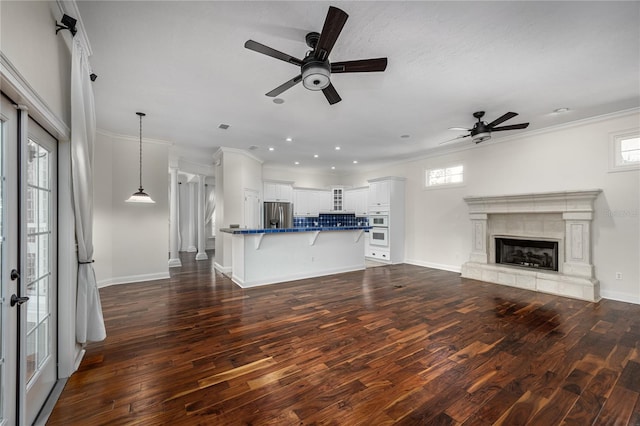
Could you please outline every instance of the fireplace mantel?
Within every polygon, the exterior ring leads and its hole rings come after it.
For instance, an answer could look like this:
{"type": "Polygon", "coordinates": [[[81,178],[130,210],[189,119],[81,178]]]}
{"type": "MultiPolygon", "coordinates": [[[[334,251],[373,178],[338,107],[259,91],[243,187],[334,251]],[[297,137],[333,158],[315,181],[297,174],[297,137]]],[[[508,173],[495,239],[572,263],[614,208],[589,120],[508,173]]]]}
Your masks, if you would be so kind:
{"type": "Polygon", "coordinates": [[[462,276],[475,279],[592,301],[599,301],[599,283],[594,274],[594,267],[591,260],[591,225],[594,209],[594,202],[602,191],[598,189],[588,190],[488,196],[472,196],[463,198],[469,207],[469,212],[472,228],[472,248],[469,260],[462,266],[462,276]],[[562,261],[558,272],[530,270],[496,264],[494,251],[495,245],[494,239],[499,236],[506,237],[552,238],[559,242],[562,261]]]}
{"type": "Polygon", "coordinates": [[[593,190],[554,192],[490,196],[472,196],[463,198],[469,207],[470,214],[479,213],[554,213],[577,212],[593,212],[593,203],[597,197],[602,191],[600,188],[593,190]]]}

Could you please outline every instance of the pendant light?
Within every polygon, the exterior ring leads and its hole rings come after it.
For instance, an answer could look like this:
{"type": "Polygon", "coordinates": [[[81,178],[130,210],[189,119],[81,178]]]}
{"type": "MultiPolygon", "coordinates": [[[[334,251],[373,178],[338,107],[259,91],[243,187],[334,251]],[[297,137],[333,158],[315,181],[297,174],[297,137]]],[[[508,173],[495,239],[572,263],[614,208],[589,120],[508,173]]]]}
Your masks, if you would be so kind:
{"type": "Polygon", "coordinates": [[[140,139],[139,152],[139,176],[140,178],[139,183],[139,187],[138,191],[131,195],[125,202],[140,203],[155,203],[148,194],[145,193],[142,186],[142,118],[147,114],[140,112],[136,112],[140,119],[140,139]]]}

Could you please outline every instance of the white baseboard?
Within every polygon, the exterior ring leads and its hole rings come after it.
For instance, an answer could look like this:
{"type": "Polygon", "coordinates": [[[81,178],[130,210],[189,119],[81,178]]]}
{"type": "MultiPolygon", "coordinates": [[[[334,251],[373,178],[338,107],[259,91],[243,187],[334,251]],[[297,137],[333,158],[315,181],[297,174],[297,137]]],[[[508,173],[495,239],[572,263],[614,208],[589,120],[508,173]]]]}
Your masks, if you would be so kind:
{"type": "Polygon", "coordinates": [[[304,279],[343,273],[356,271],[366,269],[363,265],[359,264],[357,265],[347,266],[340,268],[335,268],[330,270],[326,270],[320,273],[316,272],[293,274],[270,279],[249,281],[245,281],[236,276],[232,276],[232,281],[241,288],[247,288],[273,284],[283,283],[293,281],[304,279]]]}
{"type": "Polygon", "coordinates": [[[77,371],[86,352],[86,351],[87,350],[83,349],[79,351],[77,356],[74,362],[73,372],[77,371]]]}
{"type": "Polygon", "coordinates": [[[461,265],[451,265],[435,263],[412,259],[405,259],[405,263],[424,267],[453,272],[460,273],[461,271],[461,265]]]}
{"type": "Polygon", "coordinates": [[[225,267],[216,262],[214,262],[214,269],[224,274],[230,275],[232,271],[232,267],[231,266],[225,267]]]}
{"type": "Polygon", "coordinates": [[[148,281],[164,279],[170,278],[169,272],[161,272],[163,273],[146,274],[127,276],[117,277],[105,280],[98,281],[98,288],[101,288],[113,285],[122,284],[141,282],[148,281]]]}
{"type": "Polygon", "coordinates": [[[640,304],[640,296],[636,294],[631,294],[629,293],[605,290],[600,287],[600,296],[605,299],[636,304],[640,304]]]}

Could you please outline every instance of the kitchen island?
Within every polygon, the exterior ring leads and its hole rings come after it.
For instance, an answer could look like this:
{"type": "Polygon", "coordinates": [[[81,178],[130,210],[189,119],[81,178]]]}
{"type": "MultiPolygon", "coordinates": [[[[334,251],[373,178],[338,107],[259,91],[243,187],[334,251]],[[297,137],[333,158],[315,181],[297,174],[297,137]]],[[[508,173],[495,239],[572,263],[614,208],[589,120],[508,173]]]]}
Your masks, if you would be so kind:
{"type": "Polygon", "coordinates": [[[245,288],[364,269],[365,265],[364,252],[364,233],[372,227],[366,226],[324,227],[290,228],[282,229],[256,229],[222,228],[221,232],[232,234],[232,281],[241,287],[245,288]]]}

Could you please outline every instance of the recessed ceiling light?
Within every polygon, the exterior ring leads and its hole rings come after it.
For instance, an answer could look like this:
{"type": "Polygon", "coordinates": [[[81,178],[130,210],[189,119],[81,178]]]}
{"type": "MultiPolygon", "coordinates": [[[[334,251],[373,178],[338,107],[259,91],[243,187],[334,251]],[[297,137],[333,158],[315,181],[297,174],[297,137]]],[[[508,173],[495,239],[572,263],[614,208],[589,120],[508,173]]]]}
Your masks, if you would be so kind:
{"type": "Polygon", "coordinates": [[[269,151],[273,151],[276,149],[273,147],[269,147],[269,149],[268,147],[269,151]]]}
{"type": "Polygon", "coordinates": [[[407,134],[404,134],[399,137],[404,138],[408,138],[411,136],[407,134]]]}
{"type": "Polygon", "coordinates": [[[287,137],[285,140],[288,142],[292,142],[292,138],[291,137],[287,137]]]}
{"type": "Polygon", "coordinates": [[[314,158],[318,158],[320,156],[318,154],[314,154],[313,156],[314,158]]]}
{"type": "Polygon", "coordinates": [[[284,99],[279,98],[275,98],[274,100],[273,98],[273,103],[278,104],[283,104],[285,102],[284,99]]]}
{"type": "Polygon", "coordinates": [[[357,160],[353,160],[353,164],[357,164],[359,162],[357,160]]]}
{"type": "Polygon", "coordinates": [[[331,169],[334,170],[337,168],[335,166],[331,166],[331,169]]]}
{"type": "Polygon", "coordinates": [[[299,161],[295,161],[294,163],[295,165],[299,165],[300,164],[299,161]]]}
{"type": "Polygon", "coordinates": [[[340,146],[336,146],[335,149],[336,150],[340,150],[341,149],[340,146]]]}
{"type": "Polygon", "coordinates": [[[570,109],[566,107],[560,107],[562,108],[558,108],[553,111],[555,113],[561,113],[568,112],[570,109]]]}

